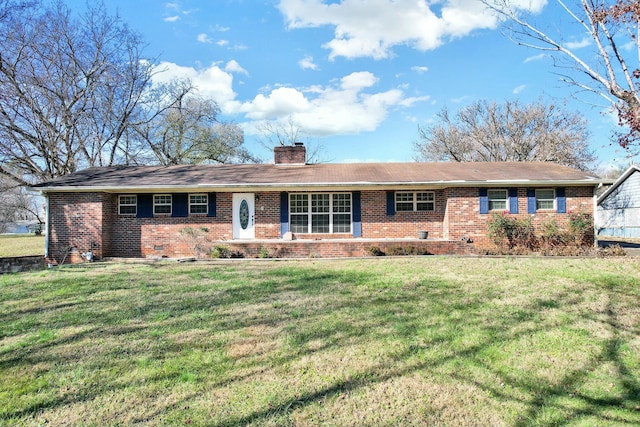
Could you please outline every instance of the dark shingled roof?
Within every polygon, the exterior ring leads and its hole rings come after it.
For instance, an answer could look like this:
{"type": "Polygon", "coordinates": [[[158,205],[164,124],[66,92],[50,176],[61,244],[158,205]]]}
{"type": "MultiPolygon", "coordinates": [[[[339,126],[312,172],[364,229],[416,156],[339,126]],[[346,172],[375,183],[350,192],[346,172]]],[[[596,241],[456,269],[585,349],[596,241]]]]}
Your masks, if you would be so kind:
{"type": "Polygon", "coordinates": [[[528,182],[539,185],[564,185],[597,184],[601,180],[592,174],[552,163],[528,162],[416,163],[344,163],[299,165],[241,164],[117,167],[91,168],[33,186],[44,191],[107,191],[169,189],[212,189],[307,188],[330,187],[355,188],[378,187],[401,187],[411,185],[418,185],[438,187],[494,185],[524,185],[528,182]]]}

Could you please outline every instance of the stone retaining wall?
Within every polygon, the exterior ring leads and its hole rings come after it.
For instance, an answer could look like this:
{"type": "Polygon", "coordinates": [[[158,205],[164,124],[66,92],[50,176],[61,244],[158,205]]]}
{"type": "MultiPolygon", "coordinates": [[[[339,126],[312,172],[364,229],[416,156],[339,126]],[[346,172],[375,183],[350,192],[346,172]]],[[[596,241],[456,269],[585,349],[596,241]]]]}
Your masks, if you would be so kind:
{"type": "Polygon", "coordinates": [[[45,258],[40,255],[35,256],[11,257],[0,257],[0,274],[22,272],[24,271],[41,270],[45,268],[45,258]]]}

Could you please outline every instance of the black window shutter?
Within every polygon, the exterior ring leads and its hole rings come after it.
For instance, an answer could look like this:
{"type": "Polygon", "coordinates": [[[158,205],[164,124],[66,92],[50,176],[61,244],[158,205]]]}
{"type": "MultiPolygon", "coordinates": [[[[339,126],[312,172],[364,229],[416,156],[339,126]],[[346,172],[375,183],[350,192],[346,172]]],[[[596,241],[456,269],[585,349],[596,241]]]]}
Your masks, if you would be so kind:
{"type": "Polygon", "coordinates": [[[208,212],[207,216],[210,217],[216,217],[216,193],[212,192],[213,193],[208,193],[208,212]]]}
{"type": "Polygon", "coordinates": [[[189,197],[187,193],[178,193],[176,194],[172,194],[172,212],[171,217],[187,217],[189,208],[189,197]]]}
{"type": "Polygon", "coordinates": [[[137,213],[136,217],[141,218],[149,218],[153,217],[153,194],[137,194],[137,201],[138,204],[137,209],[137,213]]]}
{"type": "Polygon", "coordinates": [[[360,191],[354,191],[352,194],[352,207],[353,229],[353,237],[362,237],[361,207],[361,195],[360,191]]]}
{"type": "Polygon", "coordinates": [[[289,232],[289,198],[287,192],[281,192],[280,195],[280,219],[281,237],[283,237],[285,233],[289,232]]]}
{"type": "Polygon", "coordinates": [[[386,196],[386,201],[387,207],[386,205],[387,211],[387,215],[395,215],[395,192],[393,191],[387,191],[386,196]]]}

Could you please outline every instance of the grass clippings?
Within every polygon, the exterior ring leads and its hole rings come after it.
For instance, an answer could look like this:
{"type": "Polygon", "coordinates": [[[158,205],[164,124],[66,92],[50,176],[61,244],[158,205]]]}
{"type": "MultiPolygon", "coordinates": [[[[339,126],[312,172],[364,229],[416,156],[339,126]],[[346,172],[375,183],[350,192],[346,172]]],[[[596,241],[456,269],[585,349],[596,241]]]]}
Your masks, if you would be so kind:
{"type": "Polygon", "coordinates": [[[402,426],[446,425],[527,426],[534,425],[615,426],[640,425],[640,260],[628,258],[604,259],[499,259],[432,257],[352,260],[256,261],[142,265],[100,264],[0,276],[0,425],[296,426],[351,425],[402,426]]]}

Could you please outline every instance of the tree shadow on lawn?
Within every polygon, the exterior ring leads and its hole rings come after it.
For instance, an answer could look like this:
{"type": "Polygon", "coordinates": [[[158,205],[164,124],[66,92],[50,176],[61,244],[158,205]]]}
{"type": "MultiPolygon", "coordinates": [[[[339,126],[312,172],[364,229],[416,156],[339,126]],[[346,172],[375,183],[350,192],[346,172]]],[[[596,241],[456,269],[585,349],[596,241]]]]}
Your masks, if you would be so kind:
{"type": "MultiPolygon", "coordinates": [[[[62,366],[69,361],[58,359],[52,350],[75,341],[108,336],[123,341],[122,358],[147,357],[152,364],[170,360],[193,347],[191,342],[177,343],[169,339],[154,344],[153,349],[127,345],[128,341],[148,341],[149,326],[161,329],[163,338],[202,326],[214,336],[233,334],[248,328],[270,325],[278,333],[275,338],[286,342],[260,355],[248,354],[227,357],[223,364],[243,369],[232,369],[180,398],[178,403],[157,404],[136,421],[145,422],[202,398],[213,389],[244,382],[278,366],[285,366],[344,347],[366,345],[367,341],[394,342],[399,345],[387,352],[388,360],[345,374],[331,383],[245,414],[215,421],[211,425],[245,425],[279,417],[323,400],[414,373],[448,372],[455,380],[476,387],[499,402],[526,408],[516,419],[502,421],[520,426],[539,423],[565,424],[584,417],[618,423],[629,422],[624,415],[609,415],[612,410],[634,411],[640,394],[638,382],[620,351],[632,331],[617,321],[617,299],[621,290],[614,285],[602,288],[610,302],[605,317],[584,312],[580,295],[559,293],[552,298],[532,300],[526,305],[497,308],[493,303],[499,294],[467,295],[453,282],[432,279],[408,285],[397,280],[390,282],[372,272],[347,273],[297,268],[256,270],[246,281],[211,292],[172,298],[173,292],[143,293],[140,299],[109,312],[98,310],[92,316],[79,316],[86,330],[45,343],[0,354],[0,366],[8,370],[16,365],[45,363],[62,366]],[[510,345],[533,336],[572,326],[576,319],[569,316],[561,322],[546,322],[545,315],[552,310],[577,310],[580,318],[602,323],[610,333],[610,337],[598,341],[599,354],[550,383],[540,376],[515,375],[494,356],[510,345]],[[613,364],[621,384],[618,397],[594,397],[580,390],[589,376],[604,364],[613,364]],[[467,331],[479,333],[480,338],[458,341],[467,331]],[[546,419],[549,407],[555,410],[551,420],[546,419]],[[432,353],[433,347],[442,347],[443,353],[432,353]],[[421,305],[419,298],[430,303],[421,305]]],[[[5,414],[2,418],[10,419],[90,400],[128,386],[107,381],[81,393],[70,393],[54,398],[42,400],[5,414]]],[[[181,373],[179,367],[148,378],[159,383],[175,380],[181,373]]],[[[107,371],[118,361],[106,356],[103,361],[107,371]]],[[[56,306],[51,306],[42,313],[55,319],[56,306]]],[[[105,294],[105,303],[116,304],[122,300],[105,294]]],[[[517,364],[517,357],[508,356],[510,363],[517,364]]],[[[211,277],[204,269],[201,277],[211,277]]]]}
{"type": "MultiPolygon", "coordinates": [[[[448,344],[450,338],[438,337],[415,344],[415,334],[423,325],[420,316],[410,313],[398,316],[393,320],[399,325],[381,335],[398,335],[408,343],[403,352],[394,355],[398,368],[393,369],[385,362],[324,387],[254,412],[243,417],[229,418],[210,425],[245,425],[279,416],[305,406],[361,388],[367,387],[416,372],[428,372],[460,359],[468,360],[471,364],[501,381],[488,383],[472,375],[451,373],[458,381],[474,385],[501,402],[513,402],[527,408],[513,420],[513,426],[547,422],[549,407],[557,410],[551,417],[554,424],[564,424],[584,417],[617,423],[634,422],[623,415],[609,415],[609,411],[623,409],[633,413],[638,396],[638,385],[619,353],[620,337],[602,341],[602,351],[586,363],[571,370],[552,383],[546,383],[541,378],[511,375],[503,369],[485,361],[484,353],[487,349],[537,334],[551,332],[539,314],[546,309],[561,309],[579,305],[581,301],[574,295],[567,294],[564,298],[531,301],[529,305],[499,320],[485,330],[488,338],[477,344],[453,351],[448,356],[431,359],[425,355],[430,346],[448,344]],[[621,397],[595,398],[578,391],[591,373],[606,363],[614,363],[623,383],[621,397]],[[580,403],[581,407],[574,409],[561,399],[580,403]],[[505,393],[505,384],[516,394],[505,393]],[[532,320],[541,321],[539,326],[531,326],[532,320]],[[514,394],[529,396],[522,399],[514,394]]],[[[378,290],[365,297],[347,299],[331,307],[335,311],[346,309],[365,309],[374,314],[372,319],[351,324],[341,322],[336,329],[312,327],[325,315],[325,308],[309,309],[301,316],[283,316],[272,320],[275,324],[292,322],[301,330],[295,334],[294,349],[273,360],[274,364],[284,365],[330,349],[353,344],[353,340],[368,339],[373,329],[381,327],[389,320],[389,316],[376,314],[374,306],[378,304],[382,307],[410,302],[410,298],[402,293],[380,296],[384,290],[378,290]],[[310,348],[307,343],[319,340],[323,343],[310,348]],[[302,316],[306,322],[296,321],[302,316]]],[[[264,295],[272,297],[281,290],[291,288],[308,293],[323,293],[320,283],[334,282],[346,287],[359,286],[378,279],[371,276],[363,275],[345,280],[344,275],[310,271],[308,275],[285,281],[276,289],[272,289],[264,295]]],[[[432,287],[439,298],[455,300],[460,297],[455,289],[444,282],[432,283],[424,284],[432,287]]],[[[487,320],[479,316],[448,319],[451,329],[464,329],[470,324],[487,320]]],[[[483,305],[476,302],[455,302],[441,306],[444,312],[450,307],[464,309],[465,305],[483,305]]],[[[620,335],[620,325],[615,322],[605,322],[614,336],[620,335]]],[[[223,386],[235,381],[244,381],[246,377],[228,379],[212,386],[223,386]]],[[[182,399],[183,403],[204,396],[201,391],[182,399]]],[[[555,328],[572,326],[568,320],[555,328]]],[[[334,287],[325,291],[337,291],[334,287]]],[[[237,291],[242,294],[246,289],[237,291]]]]}

